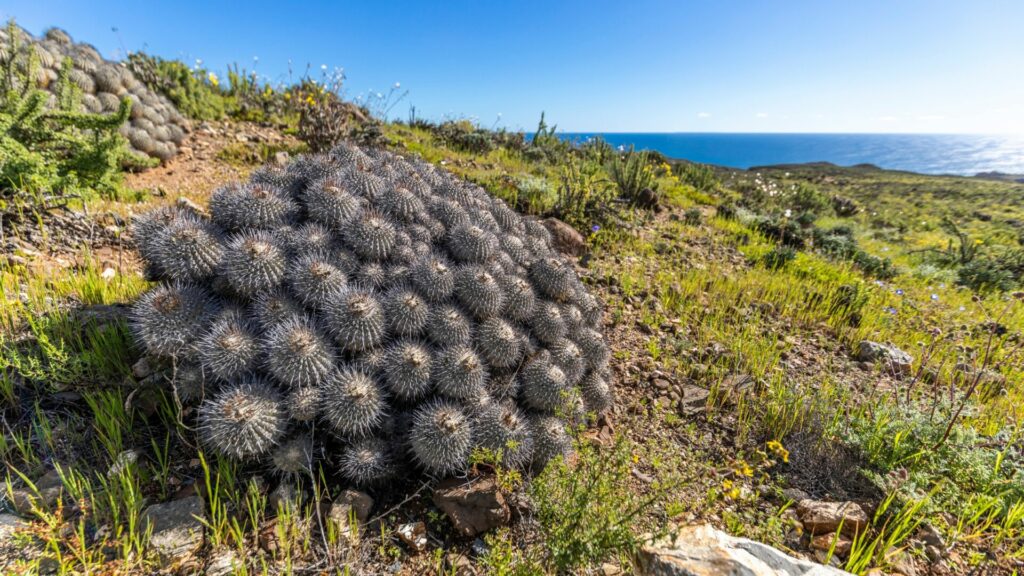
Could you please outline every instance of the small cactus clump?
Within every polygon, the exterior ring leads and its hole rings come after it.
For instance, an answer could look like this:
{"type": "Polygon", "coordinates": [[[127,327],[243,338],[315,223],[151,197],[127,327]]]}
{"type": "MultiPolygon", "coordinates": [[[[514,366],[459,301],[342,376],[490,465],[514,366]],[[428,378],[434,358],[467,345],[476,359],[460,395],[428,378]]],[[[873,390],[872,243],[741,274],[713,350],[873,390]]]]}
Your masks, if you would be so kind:
{"type": "Polygon", "coordinates": [[[204,446],[226,457],[265,464],[284,476],[302,474],[321,458],[351,483],[366,486],[405,476],[403,465],[435,475],[464,473],[475,450],[493,454],[506,468],[537,469],[572,449],[570,428],[612,408],[608,347],[601,332],[601,305],[585,288],[572,265],[553,251],[549,233],[537,220],[524,218],[480,189],[426,163],[385,152],[342,145],[328,154],[301,157],[285,168],[258,169],[248,183],[225,186],[212,194],[208,216],[188,208],[163,208],[138,218],[133,231],[149,275],[160,282],[134,304],[132,324],[137,342],[152,356],[174,360],[173,387],[183,402],[199,402],[197,428],[204,446]]]}

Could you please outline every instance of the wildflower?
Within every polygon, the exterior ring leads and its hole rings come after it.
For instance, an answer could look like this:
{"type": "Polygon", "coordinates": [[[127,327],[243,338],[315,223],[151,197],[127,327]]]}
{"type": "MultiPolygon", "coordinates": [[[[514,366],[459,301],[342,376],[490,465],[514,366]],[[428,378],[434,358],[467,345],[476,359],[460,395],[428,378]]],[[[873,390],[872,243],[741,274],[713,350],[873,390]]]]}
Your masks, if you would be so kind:
{"type": "Polygon", "coordinates": [[[253,59],[254,63],[258,63],[259,61],[259,57],[257,56],[253,56],[253,59]]]}
{"type": "Polygon", "coordinates": [[[591,227],[591,231],[595,233],[599,231],[600,230],[600,226],[595,224],[591,227]]]}
{"type": "Polygon", "coordinates": [[[788,463],[789,461],[789,451],[783,447],[782,443],[776,440],[772,440],[767,443],[767,447],[769,451],[776,455],[777,457],[781,458],[783,462],[788,463]]]}
{"type": "Polygon", "coordinates": [[[733,468],[733,472],[738,476],[753,477],[753,470],[747,462],[743,460],[738,460],[740,461],[736,462],[733,468]]]}
{"type": "Polygon", "coordinates": [[[961,305],[960,307],[959,305],[959,311],[962,312],[966,310],[965,306],[961,305]]]}
{"type": "Polygon", "coordinates": [[[881,280],[875,280],[875,284],[880,287],[884,286],[884,282],[881,280]]]}
{"type": "Polygon", "coordinates": [[[397,81],[394,85],[394,89],[399,89],[401,86],[402,85],[398,82],[397,81]]]}
{"type": "Polygon", "coordinates": [[[210,72],[208,75],[208,80],[211,85],[215,87],[219,86],[219,80],[217,76],[214,72],[210,72]]]}
{"type": "Polygon", "coordinates": [[[937,301],[939,300],[939,296],[937,294],[933,293],[932,293],[930,297],[932,301],[937,301]]]}
{"type": "Polygon", "coordinates": [[[790,218],[792,216],[792,212],[790,209],[786,209],[784,213],[784,215],[786,218],[790,218]]]}
{"type": "Polygon", "coordinates": [[[901,289],[897,289],[895,292],[895,294],[899,296],[903,296],[904,295],[904,291],[901,289]]]}
{"type": "Polygon", "coordinates": [[[889,306],[884,308],[884,311],[888,312],[889,314],[896,315],[897,313],[897,309],[893,307],[889,306]]]}
{"type": "Polygon", "coordinates": [[[326,64],[322,64],[320,68],[321,68],[322,71],[326,71],[327,70],[327,66],[326,64]]]}

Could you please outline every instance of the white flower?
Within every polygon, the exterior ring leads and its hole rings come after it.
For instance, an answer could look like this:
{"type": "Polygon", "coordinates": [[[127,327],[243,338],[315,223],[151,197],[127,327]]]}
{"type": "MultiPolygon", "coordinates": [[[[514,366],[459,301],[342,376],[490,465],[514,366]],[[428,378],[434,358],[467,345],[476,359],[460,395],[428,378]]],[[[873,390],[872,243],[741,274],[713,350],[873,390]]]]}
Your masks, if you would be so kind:
{"type": "Polygon", "coordinates": [[[399,89],[401,86],[400,82],[396,82],[394,85],[394,89],[399,89]]]}
{"type": "Polygon", "coordinates": [[[792,216],[792,212],[790,209],[786,209],[784,213],[784,215],[786,218],[790,218],[792,216]]]}
{"type": "Polygon", "coordinates": [[[325,71],[327,70],[327,66],[326,64],[322,64],[320,68],[325,71]]]}

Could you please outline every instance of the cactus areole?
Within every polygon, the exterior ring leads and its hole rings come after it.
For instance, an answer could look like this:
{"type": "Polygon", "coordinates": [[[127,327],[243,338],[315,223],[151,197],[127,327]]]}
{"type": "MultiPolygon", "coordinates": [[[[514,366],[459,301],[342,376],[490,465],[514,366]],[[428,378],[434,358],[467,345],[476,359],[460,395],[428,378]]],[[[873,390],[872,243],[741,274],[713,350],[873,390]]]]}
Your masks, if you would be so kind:
{"type": "Polygon", "coordinates": [[[354,485],[383,483],[409,466],[436,476],[465,472],[472,452],[482,449],[507,467],[535,470],[572,448],[568,429],[611,408],[609,351],[601,331],[601,305],[584,287],[573,267],[552,249],[549,233],[537,220],[525,218],[481,189],[419,160],[344,144],[324,155],[302,156],[285,168],[267,167],[255,172],[248,183],[220,187],[211,197],[208,216],[184,207],[161,208],[135,219],[134,236],[150,277],[159,282],[133,305],[132,334],[149,355],[167,359],[174,365],[170,383],[184,401],[198,401],[198,428],[204,446],[226,457],[267,464],[283,474],[301,473],[322,458],[354,485]]]}

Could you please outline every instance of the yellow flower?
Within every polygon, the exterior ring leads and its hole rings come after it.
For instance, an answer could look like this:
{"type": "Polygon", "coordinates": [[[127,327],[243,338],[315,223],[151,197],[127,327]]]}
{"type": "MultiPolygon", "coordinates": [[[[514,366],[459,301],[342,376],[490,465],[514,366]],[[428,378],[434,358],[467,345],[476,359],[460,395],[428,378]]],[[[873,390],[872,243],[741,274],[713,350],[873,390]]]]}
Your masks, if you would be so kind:
{"type": "Polygon", "coordinates": [[[733,470],[738,476],[752,477],[753,473],[753,470],[747,462],[743,460],[739,460],[739,461],[735,463],[733,470]]]}
{"type": "Polygon", "coordinates": [[[208,77],[209,82],[212,86],[217,87],[219,84],[219,80],[216,74],[212,72],[209,72],[208,77]]]}
{"type": "Polygon", "coordinates": [[[783,447],[782,443],[776,440],[772,440],[767,443],[767,447],[769,451],[776,455],[777,457],[781,458],[783,462],[788,463],[789,461],[789,451],[783,447]]]}

